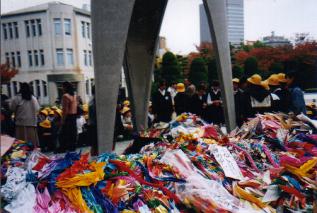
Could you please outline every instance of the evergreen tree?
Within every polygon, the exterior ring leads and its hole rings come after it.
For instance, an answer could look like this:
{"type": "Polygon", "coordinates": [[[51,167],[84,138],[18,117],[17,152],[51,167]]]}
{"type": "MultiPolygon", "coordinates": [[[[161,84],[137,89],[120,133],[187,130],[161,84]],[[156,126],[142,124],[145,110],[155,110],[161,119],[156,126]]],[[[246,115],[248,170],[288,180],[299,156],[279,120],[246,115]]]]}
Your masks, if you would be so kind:
{"type": "Polygon", "coordinates": [[[171,52],[166,52],[163,56],[161,70],[161,78],[166,80],[168,85],[169,85],[174,82],[177,82],[182,81],[181,67],[180,66],[175,55],[171,52]]]}
{"type": "Polygon", "coordinates": [[[192,62],[190,67],[189,80],[196,86],[197,86],[202,82],[207,82],[208,80],[208,76],[207,71],[204,60],[201,58],[195,58],[192,62]]]}

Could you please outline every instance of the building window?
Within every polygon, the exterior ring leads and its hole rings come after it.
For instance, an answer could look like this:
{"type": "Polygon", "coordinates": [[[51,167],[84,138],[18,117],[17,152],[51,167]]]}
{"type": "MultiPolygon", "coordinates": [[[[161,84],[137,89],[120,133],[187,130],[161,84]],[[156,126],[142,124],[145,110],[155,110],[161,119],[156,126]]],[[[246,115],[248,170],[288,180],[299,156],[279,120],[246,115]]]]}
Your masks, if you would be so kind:
{"type": "Polygon", "coordinates": [[[47,97],[47,83],[44,81],[42,81],[43,89],[44,97],[47,97]]]}
{"type": "Polygon", "coordinates": [[[64,23],[65,35],[71,35],[71,19],[64,19],[64,23]]]}
{"type": "Polygon", "coordinates": [[[38,66],[39,65],[39,61],[38,52],[37,50],[32,51],[34,52],[34,62],[35,66],[38,66]]]}
{"type": "Polygon", "coordinates": [[[14,22],[14,26],[15,38],[19,38],[18,25],[18,23],[16,22],[14,22]]]}
{"type": "Polygon", "coordinates": [[[15,54],[15,52],[11,52],[11,56],[12,66],[15,67],[16,67],[15,54]]]}
{"type": "Polygon", "coordinates": [[[18,92],[18,84],[17,83],[19,82],[14,81],[13,84],[13,95],[16,95],[18,92]]]}
{"type": "Polygon", "coordinates": [[[30,28],[29,21],[25,21],[25,25],[26,35],[28,37],[30,37],[30,28]]]}
{"type": "Polygon", "coordinates": [[[89,80],[90,79],[86,80],[86,95],[89,95],[89,80]]]}
{"type": "Polygon", "coordinates": [[[92,51],[88,51],[89,55],[88,53],[89,65],[90,66],[92,66],[92,51]]]}
{"type": "Polygon", "coordinates": [[[8,38],[7,31],[7,24],[2,24],[3,31],[3,35],[4,39],[7,39],[8,38]]]}
{"type": "Polygon", "coordinates": [[[66,52],[67,64],[69,65],[73,65],[74,64],[73,57],[73,49],[67,49],[66,52]]]}
{"type": "Polygon", "coordinates": [[[31,21],[32,29],[32,36],[35,37],[36,35],[36,25],[35,20],[31,20],[30,23],[31,21]]]}
{"type": "Polygon", "coordinates": [[[21,67],[21,58],[20,51],[17,51],[17,63],[18,67],[21,67]]]}
{"type": "Polygon", "coordinates": [[[36,19],[37,26],[38,30],[38,35],[41,36],[42,34],[42,30],[41,19],[36,19]]]}
{"type": "Polygon", "coordinates": [[[91,39],[90,38],[90,23],[86,23],[87,25],[87,38],[91,39]]]}
{"type": "Polygon", "coordinates": [[[11,39],[13,39],[13,28],[12,23],[8,23],[9,33],[10,40],[11,39]]]}
{"type": "Polygon", "coordinates": [[[11,88],[11,84],[9,82],[7,85],[7,90],[9,98],[13,97],[12,96],[11,88]]]}
{"type": "Polygon", "coordinates": [[[86,37],[85,30],[85,22],[82,21],[81,24],[82,37],[85,38],[86,37]]]}
{"type": "Polygon", "coordinates": [[[40,80],[36,80],[35,82],[36,86],[36,95],[37,97],[41,97],[41,91],[40,80]]]}
{"type": "Polygon", "coordinates": [[[62,31],[61,26],[61,19],[59,18],[54,18],[54,25],[55,31],[55,35],[61,35],[62,31]]]}
{"type": "Polygon", "coordinates": [[[42,50],[40,50],[40,57],[41,65],[44,66],[45,64],[44,51],[42,50]]]}
{"type": "Polygon", "coordinates": [[[6,52],[5,55],[6,59],[6,63],[9,64],[10,64],[10,57],[8,52],[6,52]]]}
{"type": "Polygon", "coordinates": [[[84,65],[87,66],[88,64],[87,55],[87,51],[85,50],[83,51],[84,55],[84,65]]]}
{"type": "Polygon", "coordinates": [[[32,51],[29,50],[28,53],[28,58],[29,66],[32,67],[33,65],[32,51]]]}
{"type": "Polygon", "coordinates": [[[57,65],[64,65],[64,56],[63,49],[56,49],[56,55],[57,61],[57,65]]]}

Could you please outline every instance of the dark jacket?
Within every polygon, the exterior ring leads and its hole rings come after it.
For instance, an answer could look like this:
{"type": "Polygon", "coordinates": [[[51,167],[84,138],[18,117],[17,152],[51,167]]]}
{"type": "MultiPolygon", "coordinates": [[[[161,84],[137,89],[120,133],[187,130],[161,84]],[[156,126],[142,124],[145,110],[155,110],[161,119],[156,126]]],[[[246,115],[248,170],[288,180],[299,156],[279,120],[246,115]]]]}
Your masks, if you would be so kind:
{"type": "Polygon", "coordinates": [[[288,113],[290,110],[292,100],[290,91],[287,89],[280,88],[280,89],[275,90],[273,93],[277,95],[279,98],[280,99],[277,104],[277,111],[283,112],[284,113],[288,113]]]}
{"type": "MultiPolygon", "coordinates": [[[[209,122],[212,122],[216,124],[224,123],[224,117],[222,105],[218,105],[218,106],[211,104],[213,105],[208,105],[208,106],[206,110],[205,120],[209,122]]],[[[220,90],[217,92],[215,93],[212,89],[207,95],[207,101],[208,99],[208,94],[210,97],[211,101],[220,101],[221,99],[221,94],[220,90]]]]}
{"type": "Polygon", "coordinates": [[[168,122],[171,120],[171,116],[173,112],[173,108],[172,99],[170,94],[166,89],[165,91],[165,95],[163,96],[160,91],[156,91],[153,96],[152,99],[153,113],[157,115],[156,120],[156,122],[160,122],[160,121],[164,122],[168,122]]]}
{"type": "Polygon", "coordinates": [[[200,116],[202,117],[206,116],[205,115],[206,110],[203,108],[203,104],[206,104],[207,102],[207,95],[204,95],[200,97],[199,98],[198,94],[195,94],[191,97],[190,102],[190,112],[200,116]]]}
{"type": "Polygon", "coordinates": [[[299,114],[301,113],[306,114],[306,108],[305,104],[304,95],[303,91],[298,87],[296,86],[297,87],[290,88],[291,98],[291,112],[292,110],[295,114],[299,114]]]}
{"type": "Polygon", "coordinates": [[[184,92],[178,92],[175,97],[174,99],[175,111],[177,115],[179,115],[185,112],[188,112],[189,98],[189,96],[184,92]]]}
{"type": "Polygon", "coordinates": [[[243,109],[244,119],[251,118],[255,116],[258,113],[262,114],[266,112],[271,112],[272,110],[272,105],[273,101],[270,92],[265,89],[261,86],[255,85],[250,85],[246,90],[244,94],[243,101],[243,109]]]}

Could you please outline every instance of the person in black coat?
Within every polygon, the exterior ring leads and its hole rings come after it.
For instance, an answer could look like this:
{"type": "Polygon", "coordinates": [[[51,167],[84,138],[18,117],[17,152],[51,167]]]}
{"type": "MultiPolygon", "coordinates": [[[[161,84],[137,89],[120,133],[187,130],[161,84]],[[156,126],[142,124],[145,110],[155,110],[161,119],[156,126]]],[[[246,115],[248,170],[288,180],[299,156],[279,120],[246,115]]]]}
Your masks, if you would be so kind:
{"type": "Polygon", "coordinates": [[[166,82],[167,81],[163,80],[159,83],[159,89],[153,94],[152,101],[153,114],[154,113],[156,119],[154,120],[157,122],[170,122],[173,111],[173,106],[172,99],[170,94],[166,89],[166,82]]]}
{"type": "Polygon", "coordinates": [[[247,79],[249,85],[248,86],[245,91],[243,97],[242,105],[243,109],[243,119],[246,120],[253,117],[258,113],[262,114],[266,112],[271,112],[272,108],[273,99],[272,98],[270,91],[264,88],[261,76],[257,74],[254,75],[247,79]]]}
{"type": "Polygon", "coordinates": [[[182,83],[178,83],[177,86],[177,93],[174,99],[174,103],[175,109],[176,114],[179,115],[185,112],[188,112],[189,97],[185,92],[185,85],[182,83]]]}
{"type": "Polygon", "coordinates": [[[199,116],[203,118],[204,120],[206,113],[207,101],[207,97],[205,89],[203,85],[199,85],[197,89],[197,93],[192,96],[189,103],[190,112],[199,116]]]}
{"type": "Polygon", "coordinates": [[[283,73],[282,73],[277,74],[280,85],[280,89],[276,91],[275,92],[275,93],[279,98],[280,99],[279,104],[279,110],[284,113],[289,113],[291,104],[292,102],[291,94],[287,86],[287,82],[286,75],[283,73]]]}
{"type": "Polygon", "coordinates": [[[219,81],[213,81],[211,85],[211,88],[208,94],[207,99],[207,114],[206,119],[208,122],[212,122],[216,124],[219,124],[224,123],[224,118],[222,106],[221,94],[219,81]]]}

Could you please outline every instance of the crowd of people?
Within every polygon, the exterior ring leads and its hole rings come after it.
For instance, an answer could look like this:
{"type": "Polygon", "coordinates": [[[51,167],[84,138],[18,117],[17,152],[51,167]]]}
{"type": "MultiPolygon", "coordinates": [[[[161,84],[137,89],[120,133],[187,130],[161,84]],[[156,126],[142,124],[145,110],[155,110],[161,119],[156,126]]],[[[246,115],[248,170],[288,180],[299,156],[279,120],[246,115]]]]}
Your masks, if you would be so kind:
{"type": "MultiPolygon", "coordinates": [[[[264,80],[260,75],[255,74],[250,77],[235,78],[232,80],[233,86],[237,121],[237,125],[240,125],[249,118],[254,117],[257,113],[274,112],[282,112],[287,113],[292,112],[296,114],[302,113],[306,114],[306,107],[303,92],[296,82],[296,72],[289,72],[287,75],[283,73],[275,74],[264,80]]],[[[220,125],[224,124],[223,103],[221,96],[221,91],[219,81],[213,81],[209,86],[205,83],[202,83],[196,87],[190,83],[188,79],[185,79],[184,83],[174,83],[168,88],[166,82],[164,79],[159,83],[159,87],[152,97],[154,122],[169,122],[172,118],[174,112],[178,115],[184,112],[190,112],[199,115],[207,122],[220,125]]]]}
{"type": "MultiPolygon", "coordinates": [[[[18,95],[10,100],[2,95],[1,114],[1,133],[10,135],[21,140],[32,142],[35,147],[39,147],[44,151],[64,152],[69,151],[73,151],[78,146],[90,145],[92,148],[92,154],[97,153],[97,128],[95,100],[94,96],[95,92],[94,88],[92,89],[93,97],[89,104],[83,104],[77,95],[72,84],[68,82],[63,82],[63,95],[61,98],[61,106],[46,107],[41,109],[36,97],[33,94],[30,85],[22,82],[20,91],[18,95]]],[[[249,118],[254,117],[257,113],[274,112],[282,112],[287,113],[292,112],[296,114],[302,113],[306,114],[306,108],[303,93],[296,81],[296,73],[290,72],[286,75],[284,73],[274,74],[264,81],[260,75],[256,74],[250,77],[235,78],[232,80],[234,92],[235,109],[237,120],[237,125],[240,125],[249,118]]],[[[219,81],[213,81],[209,86],[205,83],[195,86],[185,79],[183,83],[173,83],[168,88],[165,80],[160,81],[158,90],[154,92],[149,105],[148,116],[148,126],[161,122],[169,122],[172,118],[185,112],[190,112],[200,116],[207,122],[220,125],[224,125],[223,102],[221,96],[221,91],[219,81]]],[[[129,100],[118,101],[116,113],[114,136],[114,141],[121,140],[131,139],[134,129],[132,120],[131,105],[129,100]]]]}

